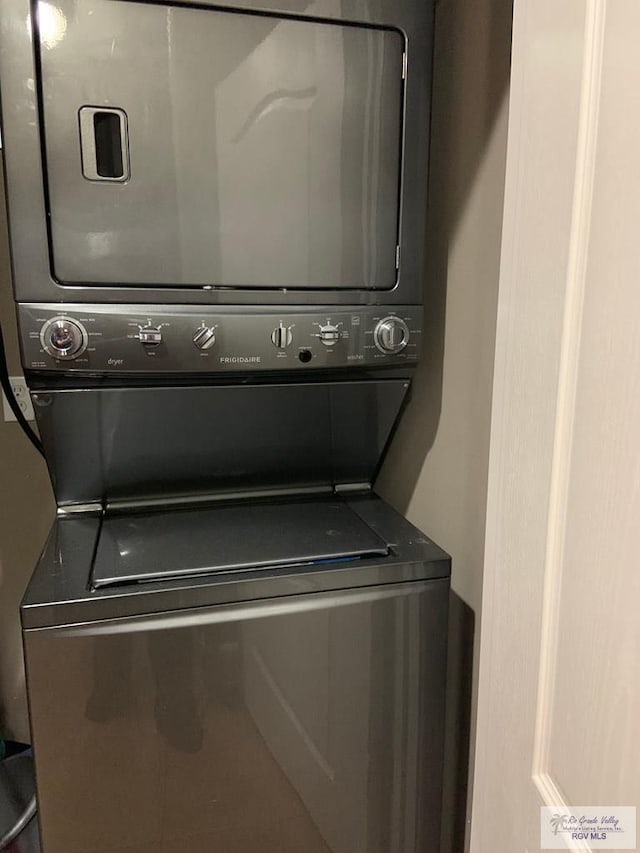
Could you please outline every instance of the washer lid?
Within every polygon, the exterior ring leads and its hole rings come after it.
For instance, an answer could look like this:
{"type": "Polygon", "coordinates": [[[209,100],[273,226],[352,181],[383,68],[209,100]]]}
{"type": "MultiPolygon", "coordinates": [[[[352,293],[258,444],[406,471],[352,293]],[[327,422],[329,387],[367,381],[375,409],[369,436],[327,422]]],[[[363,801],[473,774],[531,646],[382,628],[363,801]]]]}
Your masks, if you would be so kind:
{"type": "Polygon", "coordinates": [[[58,506],[98,503],[123,510],[133,504],[170,504],[187,497],[232,499],[237,496],[284,492],[327,492],[346,486],[364,487],[372,482],[410,386],[407,378],[251,384],[240,379],[236,385],[179,384],[165,385],[147,380],[142,388],[132,380],[130,387],[48,388],[34,395],[36,414],[58,506]]]}
{"type": "Polygon", "coordinates": [[[234,571],[343,561],[390,554],[389,546],[342,500],[308,501],[227,505],[212,508],[113,516],[105,519],[98,542],[92,576],[92,588],[234,571]]]}

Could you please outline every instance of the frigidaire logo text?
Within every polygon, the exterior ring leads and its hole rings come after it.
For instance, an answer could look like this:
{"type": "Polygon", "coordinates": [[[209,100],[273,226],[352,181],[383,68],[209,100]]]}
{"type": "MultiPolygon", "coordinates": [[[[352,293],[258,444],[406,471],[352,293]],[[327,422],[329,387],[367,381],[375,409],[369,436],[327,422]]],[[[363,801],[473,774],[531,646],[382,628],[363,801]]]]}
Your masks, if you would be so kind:
{"type": "Polygon", "coordinates": [[[253,364],[261,362],[261,356],[220,356],[220,363],[227,364],[253,364]]]}

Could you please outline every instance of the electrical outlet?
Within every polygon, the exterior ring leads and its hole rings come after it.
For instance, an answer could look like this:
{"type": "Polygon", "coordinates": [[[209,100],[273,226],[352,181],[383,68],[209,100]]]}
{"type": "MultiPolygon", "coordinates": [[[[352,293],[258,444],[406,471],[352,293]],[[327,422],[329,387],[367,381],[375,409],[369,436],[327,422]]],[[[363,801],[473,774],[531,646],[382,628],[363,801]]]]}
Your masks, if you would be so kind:
{"type": "MultiPolygon", "coordinates": [[[[9,377],[12,390],[20,408],[28,421],[33,421],[35,418],[31,399],[25,379],[21,376],[13,376],[9,377]]],[[[2,396],[4,416],[4,421],[16,421],[16,418],[3,392],[2,396]]]]}

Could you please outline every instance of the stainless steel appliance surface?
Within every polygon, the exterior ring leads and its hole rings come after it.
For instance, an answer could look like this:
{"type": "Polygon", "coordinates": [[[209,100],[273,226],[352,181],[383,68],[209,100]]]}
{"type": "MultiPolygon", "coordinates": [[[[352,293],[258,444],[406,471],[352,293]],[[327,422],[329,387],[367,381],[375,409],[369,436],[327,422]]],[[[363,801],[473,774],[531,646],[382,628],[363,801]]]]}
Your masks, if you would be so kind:
{"type": "Polygon", "coordinates": [[[54,385],[48,380],[31,393],[58,506],[69,508],[91,505],[112,507],[224,497],[294,492],[327,494],[370,487],[410,389],[407,375],[366,379],[283,381],[258,384],[248,378],[222,385],[197,383],[187,376],[185,384],[149,383],[107,386],[93,383],[54,385]]]}
{"type": "Polygon", "coordinates": [[[199,851],[306,853],[437,853],[439,841],[449,557],[373,494],[341,498],[282,500],[251,504],[230,523],[229,515],[238,504],[135,514],[64,516],[57,519],[22,605],[32,730],[36,755],[40,826],[44,853],[152,853],[195,853],[199,851]],[[249,568],[257,552],[274,556],[269,568],[249,568]],[[229,526],[237,539],[230,549],[246,568],[229,567],[229,526]],[[263,509],[272,535],[254,521],[263,509]],[[331,526],[310,522],[328,515],[331,526]],[[128,567],[140,569],[135,582],[128,567]]]}
{"type": "Polygon", "coordinates": [[[120,0],[1,0],[0,78],[4,153],[15,289],[18,303],[96,303],[170,305],[420,305],[424,271],[433,16],[432,0],[316,0],[202,2],[198,4],[120,0]]]}

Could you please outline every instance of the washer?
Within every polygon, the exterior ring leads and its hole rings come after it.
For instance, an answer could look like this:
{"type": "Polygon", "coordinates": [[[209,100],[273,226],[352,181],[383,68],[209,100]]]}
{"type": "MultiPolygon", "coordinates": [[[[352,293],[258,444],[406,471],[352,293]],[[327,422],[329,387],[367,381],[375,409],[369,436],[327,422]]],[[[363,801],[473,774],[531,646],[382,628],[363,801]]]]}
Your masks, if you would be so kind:
{"type": "Polygon", "coordinates": [[[437,853],[439,838],[447,619],[450,561],[443,551],[377,497],[370,495],[226,504],[170,511],[58,518],[22,604],[32,730],[36,755],[40,827],[45,853],[76,851],[260,851],[355,853],[437,853]]]}

